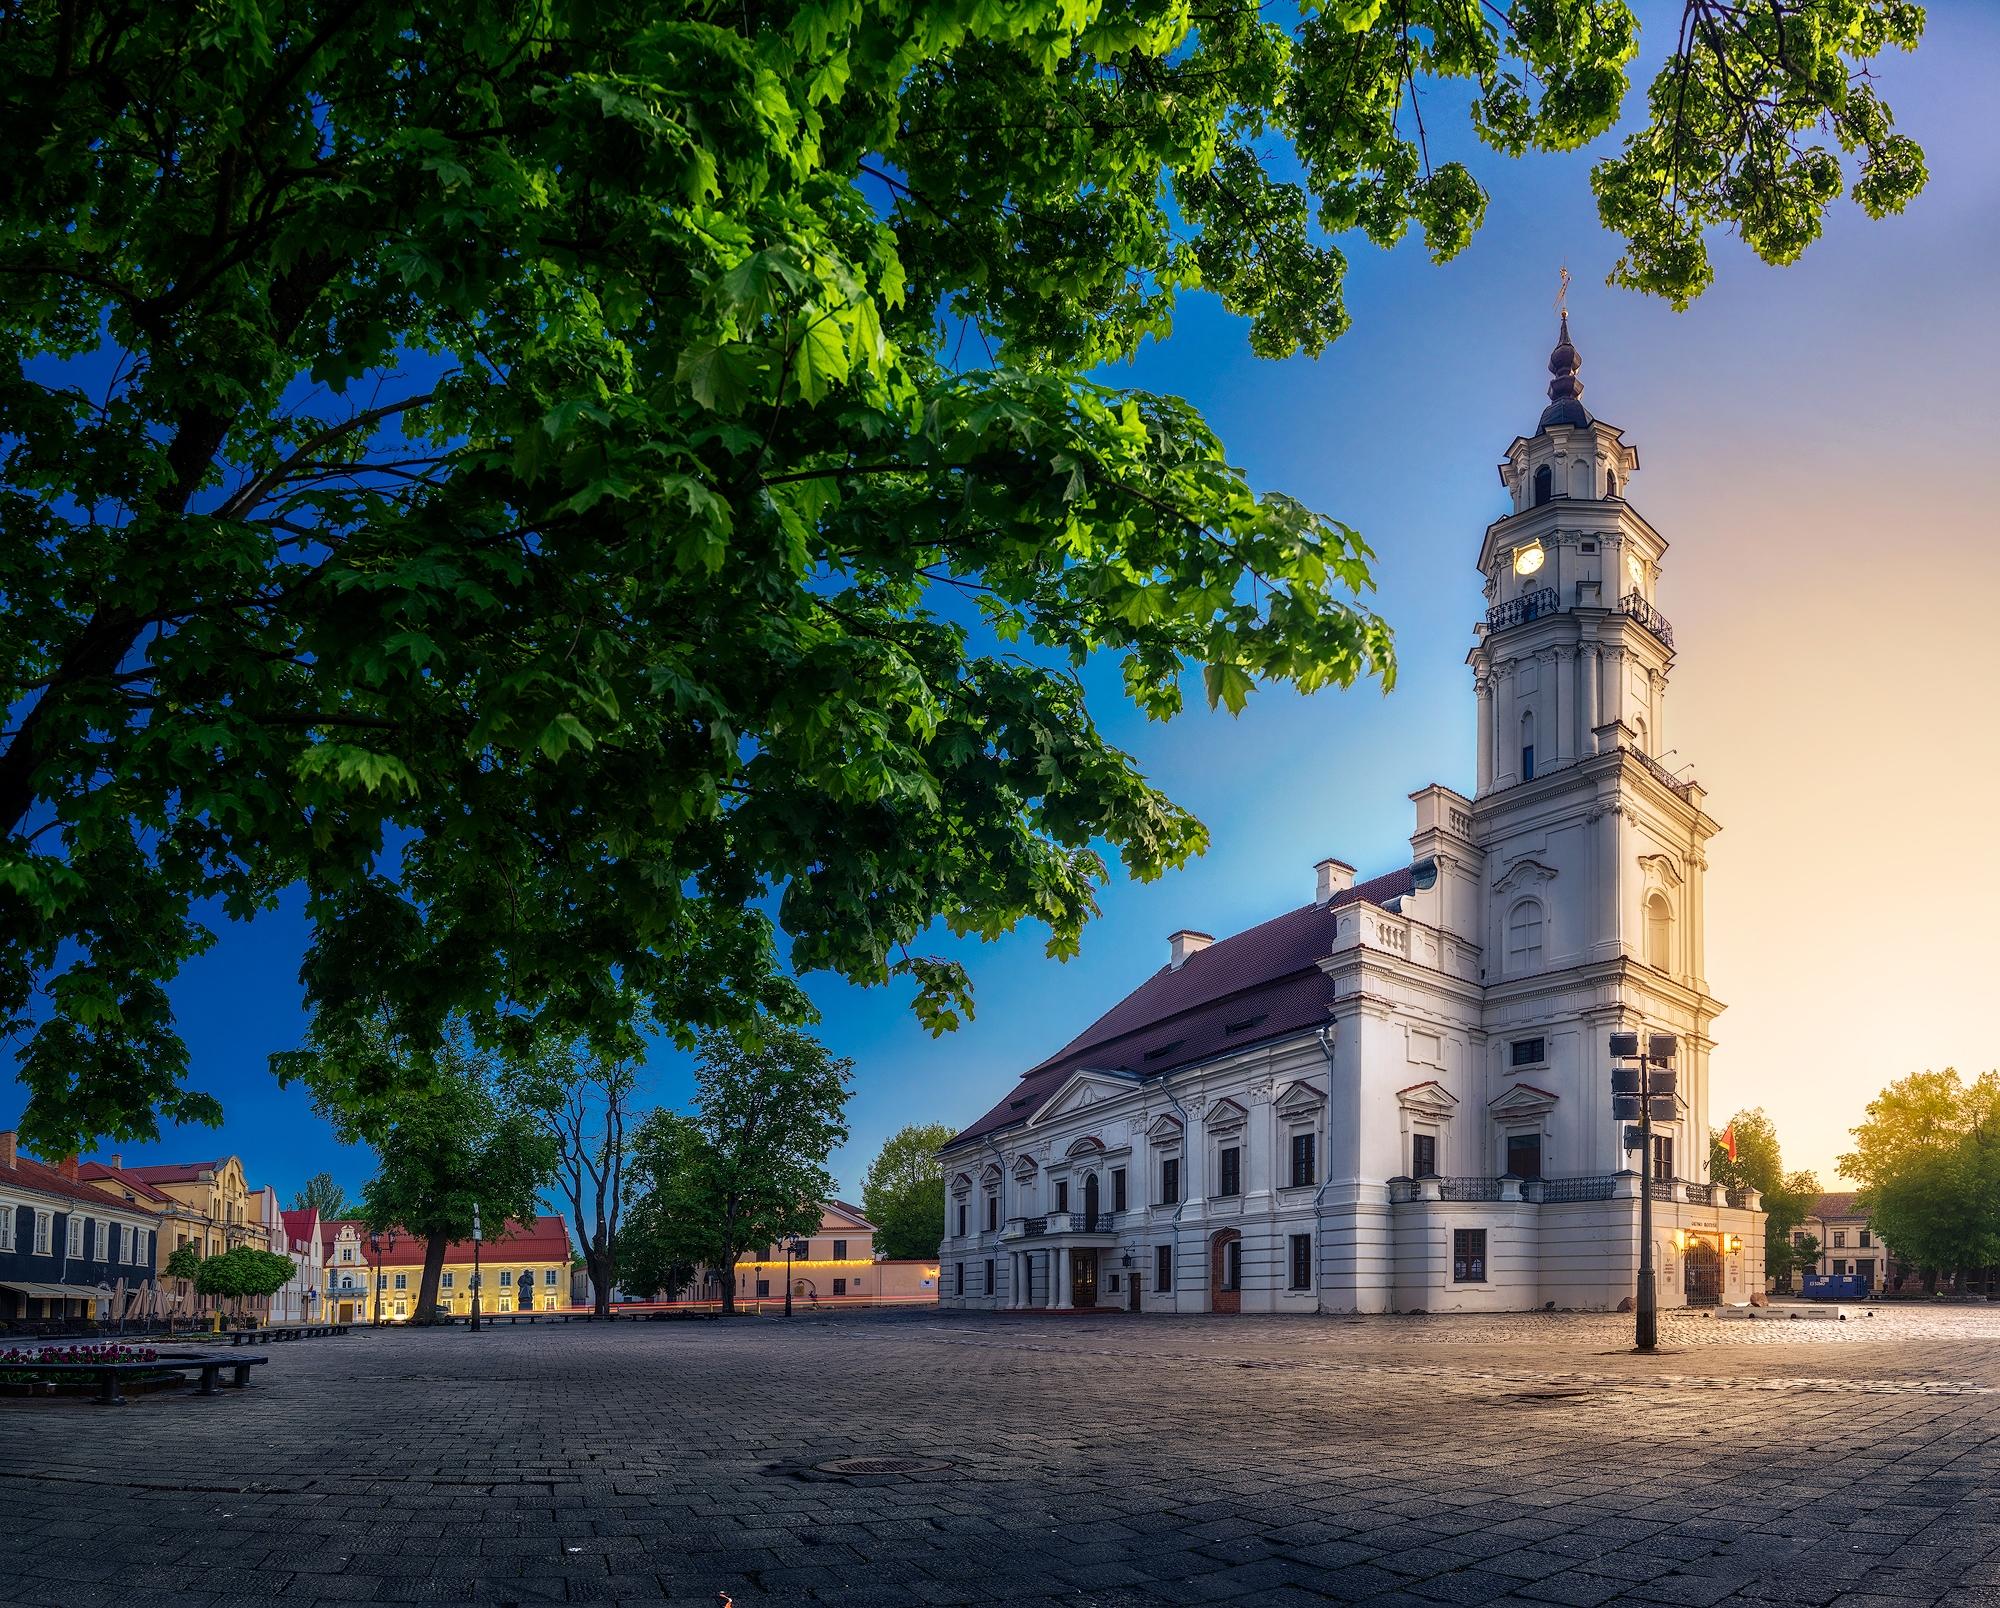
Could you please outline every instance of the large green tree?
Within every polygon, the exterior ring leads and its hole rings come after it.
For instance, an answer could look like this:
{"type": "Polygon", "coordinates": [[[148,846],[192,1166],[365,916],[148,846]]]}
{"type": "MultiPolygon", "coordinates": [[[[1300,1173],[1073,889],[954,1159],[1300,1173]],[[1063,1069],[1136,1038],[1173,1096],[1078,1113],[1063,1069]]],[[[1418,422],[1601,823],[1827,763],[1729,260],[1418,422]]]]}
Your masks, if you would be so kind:
{"type": "Polygon", "coordinates": [[[1858,1202],[1882,1244],[1895,1256],[1915,1264],[1933,1289],[1939,1273],[1951,1273],[1963,1290],[1968,1272],[2000,1265],[2000,1073],[1989,1071],[1968,1082],[1954,1069],[1911,1073],[1887,1087],[1867,1107],[1864,1121],[1853,1130],[1856,1149],[1840,1158],[1841,1169],[1863,1185],[1858,1202]]]}
{"type": "Polygon", "coordinates": [[[320,1108],[345,1139],[367,1141],[376,1151],[377,1169],[363,1189],[360,1215],[373,1237],[398,1232],[424,1241],[425,1255],[412,1323],[432,1323],[448,1244],[472,1237],[476,1215],[487,1237],[498,1242],[506,1219],[529,1220],[539,1214],[541,1189],[557,1171],[558,1149],[540,1116],[509,1098],[504,1061],[473,1046],[462,1027],[454,1025],[440,1040],[419,1048],[399,1043],[379,1027],[338,1043],[318,1034],[305,1050],[273,1058],[287,1075],[305,1078],[320,1108]]]}
{"type": "Polygon", "coordinates": [[[1736,1112],[1727,1126],[1736,1143],[1736,1156],[1731,1158],[1719,1132],[1711,1128],[1710,1180],[1734,1188],[1754,1188],[1760,1192],[1766,1220],[1765,1273],[1781,1281],[1788,1281],[1801,1260],[1792,1242],[1793,1230],[1805,1219],[1821,1192],[1820,1180],[1812,1170],[1785,1170],[1775,1125],[1761,1108],[1736,1112]]]}
{"type": "Polygon", "coordinates": [[[783,1023],[767,1023],[741,1037],[711,1033],[701,1043],[694,1110],[650,1112],[635,1133],[633,1167],[639,1194],[629,1216],[625,1252],[636,1276],[659,1280],[652,1289],[671,1289],[670,1270],[701,1267],[720,1275],[723,1311],[734,1313],[736,1260],[744,1250],[816,1231],[835,1184],[826,1161],[847,1135],[844,1109],[850,1093],[853,1062],[832,1056],[810,1033],[783,1023]]]}
{"type": "MultiPolygon", "coordinates": [[[[26,0],[0,13],[0,488],[0,1023],[17,1036],[29,1136],[56,1152],[220,1113],[189,1072],[164,984],[211,940],[209,910],[246,918],[297,887],[313,932],[305,982],[321,1015],[390,1015],[411,1043],[463,1012],[489,1041],[507,1020],[612,1047],[635,1001],[683,1033],[799,1006],[775,975],[777,913],[792,964],[870,982],[901,975],[937,1029],[970,1008],[962,970],[912,947],[934,923],[986,937],[1035,919],[1070,954],[1114,857],[1149,878],[1201,849],[1204,831],[1100,735],[1074,670],[1093,654],[1122,662],[1126,694],[1156,717],[1178,710],[1187,667],[1231,710],[1260,679],[1312,690],[1394,671],[1360,535],[1278,492],[1255,494],[1189,405],[1089,377],[1169,329],[1179,295],[1200,286],[1245,320],[1257,353],[1317,352],[1344,330],[1345,250],[1420,232],[1433,259],[1459,252],[1485,211],[1477,154],[1580,147],[1619,118],[1639,28],[1627,0],[1326,0],[1290,17],[1248,0],[743,0],[214,1],[199,8],[26,0]],[[1470,104],[1470,137],[1451,138],[1444,101],[1470,104]]],[[[1921,153],[1893,130],[1870,58],[1918,40],[1923,12],[1902,0],[1689,0],[1644,117],[1592,175],[1603,217],[1628,243],[1613,277],[1684,304],[1709,281],[1708,236],[1732,229],[1769,262],[1795,258],[1843,187],[1871,214],[1897,210],[1924,182],[1921,153]]]]}
{"type": "Polygon", "coordinates": [[[315,1210],[323,1220],[329,1221],[353,1215],[348,1211],[345,1192],[331,1173],[322,1171],[311,1176],[293,1198],[289,1209],[296,1211],[315,1210]]]}
{"type": "Polygon", "coordinates": [[[618,1274],[618,1242],[626,1198],[627,1133],[637,1081],[635,1066],[573,1045],[552,1047],[530,1057],[507,1080],[509,1094],[522,1109],[532,1112],[555,1149],[555,1181],[567,1203],[581,1258],[590,1280],[595,1313],[608,1317],[618,1274]]]}
{"type": "Polygon", "coordinates": [[[937,1256],[944,1227],[945,1193],[944,1171],[937,1153],[956,1131],[945,1123],[910,1124],[889,1137],[868,1169],[862,1187],[862,1209],[876,1228],[875,1249],[883,1255],[901,1258],[937,1256]]]}

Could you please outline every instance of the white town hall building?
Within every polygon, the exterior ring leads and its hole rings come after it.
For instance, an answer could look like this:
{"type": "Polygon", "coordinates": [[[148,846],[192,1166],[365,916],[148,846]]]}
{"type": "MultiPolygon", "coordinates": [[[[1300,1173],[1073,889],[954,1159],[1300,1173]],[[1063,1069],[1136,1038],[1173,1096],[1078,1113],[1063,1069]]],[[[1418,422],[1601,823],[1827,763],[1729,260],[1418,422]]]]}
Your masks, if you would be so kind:
{"type": "Polygon", "coordinates": [[[1479,720],[1474,794],[1434,784],[1416,793],[1410,864],[1362,882],[1340,859],[1320,861],[1313,901],[1223,940],[1186,930],[1171,935],[1170,961],[948,1143],[942,1305],[963,1308],[1111,1306],[1184,1312],[1611,1309],[1635,1289],[1641,1160],[1612,1114],[1610,1035],[1619,1030],[1678,1035],[1679,1117],[1655,1129],[1654,1235],[1660,1306],[1746,1298],[1762,1286],[1764,1220],[1756,1194],[1709,1185],[1707,1091],[1711,1025],[1722,1009],[1703,977],[1705,844],[1717,829],[1700,787],[1662,764],[1674,633],[1654,602],[1667,543],[1628,500],[1639,453],[1584,407],[1565,316],[1539,428],[1512,443],[1498,469],[1511,504],[1479,546],[1489,608],[1469,656],[1479,720]]]}

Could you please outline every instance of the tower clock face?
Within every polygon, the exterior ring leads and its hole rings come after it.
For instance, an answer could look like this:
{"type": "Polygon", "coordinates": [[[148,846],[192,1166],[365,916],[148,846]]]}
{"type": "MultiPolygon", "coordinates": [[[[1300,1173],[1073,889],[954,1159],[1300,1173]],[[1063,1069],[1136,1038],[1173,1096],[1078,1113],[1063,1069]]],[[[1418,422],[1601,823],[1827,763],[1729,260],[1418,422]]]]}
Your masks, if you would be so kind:
{"type": "Polygon", "coordinates": [[[1628,551],[1625,556],[1626,572],[1630,589],[1634,591],[1641,591],[1645,567],[1637,552],[1628,551]]]}
{"type": "Polygon", "coordinates": [[[1537,543],[1516,549],[1513,555],[1513,569],[1516,574],[1524,577],[1533,575],[1541,569],[1545,560],[1545,550],[1537,543]]]}

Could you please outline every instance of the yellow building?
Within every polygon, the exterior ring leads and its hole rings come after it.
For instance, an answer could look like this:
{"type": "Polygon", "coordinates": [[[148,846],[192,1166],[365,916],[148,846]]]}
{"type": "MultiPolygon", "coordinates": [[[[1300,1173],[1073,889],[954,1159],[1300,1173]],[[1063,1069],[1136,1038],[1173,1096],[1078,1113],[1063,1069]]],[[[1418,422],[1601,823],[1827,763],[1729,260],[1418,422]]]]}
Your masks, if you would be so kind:
{"type": "MultiPolygon", "coordinates": [[[[78,1178],[103,1194],[158,1214],[162,1218],[157,1236],[156,1262],[151,1272],[157,1273],[175,1250],[191,1244],[204,1259],[244,1245],[264,1251],[283,1250],[273,1239],[259,1193],[249,1189],[241,1159],[231,1156],[201,1161],[124,1167],[121,1155],[113,1155],[108,1163],[90,1162],[78,1167],[78,1178]]],[[[184,1312],[196,1309],[192,1282],[160,1277],[160,1283],[175,1310],[184,1312]]],[[[252,1303],[254,1309],[268,1308],[267,1300],[252,1303]]]]}
{"type": "MultiPolygon", "coordinates": [[[[426,1244],[401,1229],[372,1233],[358,1220],[329,1220],[322,1223],[324,1254],[323,1319],[332,1322],[404,1322],[417,1314],[426,1244]]],[[[478,1263],[482,1312],[488,1316],[569,1308],[571,1252],[564,1220],[547,1214],[526,1224],[511,1220],[479,1246],[478,1263]]],[[[471,1312],[475,1262],[473,1245],[468,1239],[448,1245],[440,1279],[437,1303],[460,1317],[471,1312]]]]}
{"type": "Polygon", "coordinates": [[[788,1265],[784,1243],[758,1248],[740,1258],[735,1266],[738,1299],[783,1299],[789,1275],[794,1302],[813,1304],[860,1300],[936,1301],[940,1269],[937,1259],[877,1259],[874,1253],[874,1225],[855,1208],[841,1201],[826,1203],[817,1232],[791,1241],[795,1249],[788,1265]]]}

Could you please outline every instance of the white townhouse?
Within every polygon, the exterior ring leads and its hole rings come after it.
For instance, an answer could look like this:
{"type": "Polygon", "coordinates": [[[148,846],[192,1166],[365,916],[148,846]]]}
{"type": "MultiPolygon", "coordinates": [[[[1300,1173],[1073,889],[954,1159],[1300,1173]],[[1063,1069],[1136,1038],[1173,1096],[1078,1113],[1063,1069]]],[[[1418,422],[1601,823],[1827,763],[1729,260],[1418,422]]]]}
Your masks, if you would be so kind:
{"type": "Polygon", "coordinates": [[[1565,315],[1538,429],[1510,444],[1498,471],[1509,502],[1478,548],[1488,607],[1470,653],[1479,740],[1471,796],[1437,783],[1417,791],[1409,864],[1363,881],[1340,859],[1319,862],[1313,900],[1231,937],[1173,933],[1167,963],[944,1146],[947,1186],[942,1305],[963,1308],[1119,1306],[1136,1310],[1356,1312],[1615,1307],[1634,1290],[1641,1202],[1637,1132],[1613,1118],[1610,1037],[1620,1031],[1678,1036],[1678,1116],[1654,1129],[1654,1227],[1660,1306],[1745,1300],[1762,1285],[1764,1219],[1756,1194],[1709,1183],[1708,1064],[1718,1003],[1704,979],[1704,847],[1717,830],[1700,785],[1665,761],[1674,635],[1656,600],[1667,543],[1629,500],[1639,452],[1584,407],[1565,315]]]}

